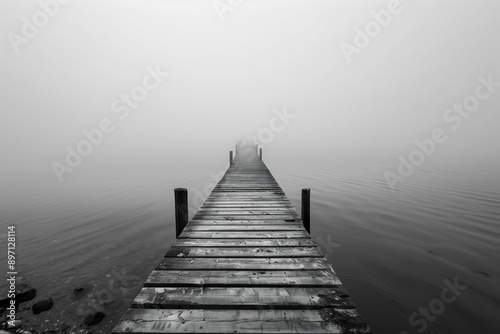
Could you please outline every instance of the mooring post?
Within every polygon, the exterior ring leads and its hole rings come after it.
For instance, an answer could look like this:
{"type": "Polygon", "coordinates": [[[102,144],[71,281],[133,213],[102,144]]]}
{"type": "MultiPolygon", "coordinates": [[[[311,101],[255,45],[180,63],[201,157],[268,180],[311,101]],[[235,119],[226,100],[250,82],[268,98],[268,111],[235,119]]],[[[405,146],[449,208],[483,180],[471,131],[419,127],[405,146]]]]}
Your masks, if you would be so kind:
{"type": "Polygon", "coordinates": [[[306,188],[302,190],[301,215],[302,217],[304,227],[309,234],[310,232],[310,188],[306,188]]]}
{"type": "Polygon", "coordinates": [[[229,160],[231,166],[233,162],[233,151],[230,151],[229,154],[229,160]]]}
{"type": "Polygon", "coordinates": [[[236,144],[235,147],[235,154],[239,153],[238,152],[238,144],[236,144]]]}
{"type": "Polygon", "coordinates": [[[260,148],[259,151],[260,160],[262,160],[262,148],[260,148]]]}
{"type": "Polygon", "coordinates": [[[186,188],[174,188],[175,200],[175,209],[176,231],[176,238],[178,238],[187,224],[188,222],[188,193],[186,188]]]}

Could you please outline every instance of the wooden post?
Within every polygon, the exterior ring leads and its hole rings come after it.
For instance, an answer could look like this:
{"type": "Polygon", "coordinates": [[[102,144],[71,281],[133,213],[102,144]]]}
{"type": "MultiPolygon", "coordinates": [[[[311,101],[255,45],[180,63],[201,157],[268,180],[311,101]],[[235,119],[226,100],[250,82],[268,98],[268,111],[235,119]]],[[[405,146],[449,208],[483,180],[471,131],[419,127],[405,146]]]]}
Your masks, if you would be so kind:
{"type": "Polygon", "coordinates": [[[176,231],[176,238],[178,238],[181,233],[188,222],[188,194],[187,189],[183,188],[174,188],[175,198],[175,209],[176,231]]]}
{"type": "Polygon", "coordinates": [[[262,160],[262,148],[259,149],[260,151],[259,150],[260,160],[262,160]]]}
{"type": "Polygon", "coordinates": [[[230,151],[229,154],[229,160],[231,166],[233,162],[233,151],[230,151]]]}
{"type": "Polygon", "coordinates": [[[303,222],[304,227],[309,234],[310,232],[310,189],[308,188],[304,188],[306,189],[302,189],[302,194],[301,211],[301,215],[303,222]]]}
{"type": "Polygon", "coordinates": [[[235,154],[239,153],[238,152],[238,144],[236,144],[235,147],[235,154]]]}

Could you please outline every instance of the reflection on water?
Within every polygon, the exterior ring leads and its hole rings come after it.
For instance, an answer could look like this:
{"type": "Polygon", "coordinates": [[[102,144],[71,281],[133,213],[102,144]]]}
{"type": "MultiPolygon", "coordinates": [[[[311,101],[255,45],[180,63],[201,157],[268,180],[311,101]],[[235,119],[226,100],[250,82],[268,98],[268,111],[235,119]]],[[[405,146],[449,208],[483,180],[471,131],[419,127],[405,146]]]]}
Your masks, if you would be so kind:
{"type": "MultiPolygon", "coordinates": [[[[295,206],[300,209],[300,188],[312,188],[312,233],[331,262],[360,311],[376,333],[415,333],[426,324],[426,333],[497,333],[499,324],[496,319],[500,302],[499,227],[500,190],[498,173],[479,174],[460,172],[449,169],[421,169],[394,192],[389,191],[383,176],[384,169],[374,165],[323,161],[312,164],[296,161],[288,163],[269,157],[267,164],[295,206]],[[468,287],[454,302],[446,304],[443,312],[430,321],[417,313],[413,327],[408,318],[421,307],[429,308],[432,301],[439,297],[447,281],[455,280],[468,287]]],[[[41,184],[13,181],[2,186],[11,192],[2,205],[2,234],[8,224],[16,224],[18,232],[18,270],[38,291],[37,299],[53,296],[56,306],[50,311],[34,316],[27,310],[19,314],[27,325],[37,329],[62,327],[62,322],[75,327],[83,322],[82,314],[90,310],[103,311],[107,316],[102,323],[94,327],[94,331],[109,332],[136,295],[145,279],[174,240],[173,208],[173,187],[201,188],[212,181],[209,172],[216,173],[225,168],[217,156],[205,164],[187,163],[173,167],[157,166],[140,173],[133,170],[115,171],[102,181],[83,180],[77,177],[63,184],[41,184]],[[85,287],[84,295],[75,295],[74,288],[85,287]]],[[[2,271],[6,272],[6,263],[1,263],[2,271]]]]}

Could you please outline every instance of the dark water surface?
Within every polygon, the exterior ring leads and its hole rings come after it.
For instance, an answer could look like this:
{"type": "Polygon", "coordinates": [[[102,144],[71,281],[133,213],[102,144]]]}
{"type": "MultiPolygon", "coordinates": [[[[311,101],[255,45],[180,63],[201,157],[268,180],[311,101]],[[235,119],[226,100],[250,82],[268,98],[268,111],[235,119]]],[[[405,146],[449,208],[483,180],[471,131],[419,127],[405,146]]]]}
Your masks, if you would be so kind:
{"type": "MultiPolygon", "coordinates": [[[[394,192],[389,191],[383,176],[386,167],[346,160],[334,161],[325,157],[303,160],[291,155],[284,158],[270,155],[264,159],[271,171],[296,207],[300,211],[300,188],[312,188],[312,232],[360,311],[375,333],[499,333],[500,279],[500,188],[499,173],[493,170],[479,172],[449,167],[422,167],[394,192]],[[455,282],[461,287],[453,301],[441,302],[443,288],[455,282]],[[418,309],[429,307],[439,314],[426,319],[418,309]]],[[[130,304],[148,275],[174,241],[173,188],[182,186],[190,189],[190,201],[200,203],[213,184],[212,176],[225,169],[226,153],[203,157],[203,164],[189,157],[179,163],[150,161],[135,162],[126,168],[103,168],[100,177],[90,177],[94,171],[80,167],[64,184],[56,181],[38,182],[32,179],[2,181],[1,232],[3,246],[8,224],[17,225],[17,271],[39,291],[36,299],[54,297],[55,305],[52,310],[35,316],[28,309],[18,313],[26,329],[61,329],[64,323],[74,329],[83,328],[83,314],[92,311],[103,311],[107,315],[102,323],[92,328],[93,333],[108,333],[130,304]],[[80,286],[86,289],[75,297],[72,291],[80,286]]],[[[6,273],[6,262],[2,261],[0,268],[6,273]]],[[[5,293],[6,285],[3,281],[1,294],[5,293]]],[[[33,301],[21,304],[30,308],[33,301]]]]}

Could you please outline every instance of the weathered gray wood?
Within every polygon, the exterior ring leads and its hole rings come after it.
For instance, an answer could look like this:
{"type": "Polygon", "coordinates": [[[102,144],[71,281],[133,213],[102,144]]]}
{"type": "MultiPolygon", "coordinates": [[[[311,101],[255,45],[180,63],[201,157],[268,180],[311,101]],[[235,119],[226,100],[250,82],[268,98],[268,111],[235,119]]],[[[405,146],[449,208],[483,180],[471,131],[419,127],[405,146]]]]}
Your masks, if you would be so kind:
{"type": "Polygon", "coordinates": [[[301,247],[316,247],[316,244],[312,238],[306,239],[179,239],[174,243],[173,247],[301,247]]]}
{"type": "Polygon", "coordinates": [[[309,234],[305,231],[276,231],[254,232],[192,232],[184,231],[178,238],[203,239],[213,239],[211,238],[220,239],[255,239],[270,238],[274,239],[279,238],[310,238],[309,234]]]}
{"type": "Polygon", "coordinates": [[[219,201],[207,201],[200,207],[203,208],[244,208],[242,209],[249,208],[271,208],[275,207],[284,208],[293,208],[292,204],[288,202],[282,201],[256,201],[258,200],[251,201],[237,200],[239,201],[229,200],[223,200],[219,201]]]}
{"type": "Polygon", "coordinates": [[[345,289],[341,288],[306,288],[276,287],[270,288],[260,287],[167,287],[165,288],[143,288],[135,298],[132,307],[137,308],[194,308],[198,309],[219,308],[235,309],[242,308],[258,308],[307,309],[331,307],[336,308],[354,308],[345,289]]]}
{"type": "Polygon", "coordinates": [[[156,269],[159,270],[171,269],[184,270],[305,270],[324,269],[333,270],[330,263],[323,257],[310,257],[288,258],[193,258],[165,257],[160,263],[156,269]]]}
{"type": "Polygon", "coordinates": [[[282,214],[291,215],[297,215],[296,211],[288,208],[282,208],[252,209],[248,210],[242,209],[239,210],[234,208],[201,208],[197,214],[202,215],[213,215],[217,216],[224,215],[230,215],[234,216],[239,215],[278,215],[282,214]]]}
{"type": "Polygon", "coordinates": [[[296,214],[278,214],[270,215],[272,214],[266,215],[265,214],[259,215],[254,215],[250,214],[244,215],[227,215],[205,214],[197,214],[192,218],[197,219],[208,219],[221,218],[225,220],[229,220],[252,219],[258,220],[281,219],[299,219],[299,216],[296,214]]]}
{"type": "Polygon", "coordinates": [[[270,190],[268,191],[264,190],[250,191],[244,190],[246,191],[240,191],[235,189],[236,194],[233,197],[233,192],[228,191],[224,192],[223,190],[216,192],[210,193],[210,198],[221,198],[228,197],[232,199],[239,198],[263,198],[270,199],[279,198],[284,200],[286,197],[283,191],[277,190],[270,190]]]}
{"type": "Polygon", "coordinates": [[[210,231],[214,232],[221,231],[301,231],[305,230],[304,227],[298,224],[268,225],[256,225],[246,224],[224,225],[209,225],[189,224],[183,231],[189,232],[193,232],[210,231]]]}
{"type": "Polygon", "coordinates": [[[284,334],[307,333],[315,334],[330,333],[347,333],[351,331],[358,333],[370,333],[370,329],[364,323],[360,315],[353,309],[326,308],[324,309],[302,310],[234,310],[180,309],[129,309],[122,319],[122,323],[114,329],[113,333],[128,333],[132,331],[138,333],[204,333],[223,334],[246,333],[284,334]],[[137,319],[142,319],[138,323],[137,319]]]}
{"type": "Polygon", "coordinates": [[[165,256],[174,257],[321,257],[324,255],[315,247],[252,247],[254,248],[240,247],[215,248],[207,247],[172,247],[167,252],[165,256]]]}
{"type": "Polygon", "coordinates": [[[239,224],[248,225],[298,225],[302,226],[302,223],[300,219],[294,220],[253,220],[225,220],[203,219],[199,219],[190,221],[190,226],[197,225],[241,225],[239,224]]]}
{"type": "Polygon", "coordinates": [[[230,287],[249,286],[253,287],[262,286],[289,286],[293,287],[318,286],[340,286],[341,284],[334,272],[329,270],[309,270],[287,271],[262,271],[240,270],[221,271],[201,270],[194,271],[184,270],[154,270],[143,285],[146,287],[176,287],[194,286],[217,287],[230,287]]]}

